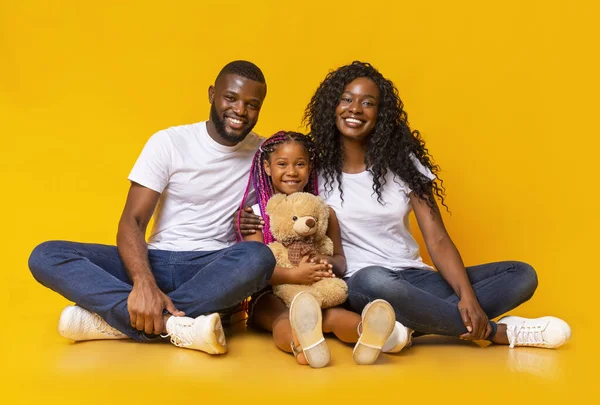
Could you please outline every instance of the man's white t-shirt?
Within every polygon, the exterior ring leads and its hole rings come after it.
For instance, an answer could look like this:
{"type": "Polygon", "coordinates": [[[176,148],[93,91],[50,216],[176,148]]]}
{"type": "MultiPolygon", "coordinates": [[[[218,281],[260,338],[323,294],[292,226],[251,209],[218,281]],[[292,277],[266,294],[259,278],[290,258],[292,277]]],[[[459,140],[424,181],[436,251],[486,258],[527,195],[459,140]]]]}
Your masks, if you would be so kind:
{"type": "MultiPolygon", "coordinates": [[[[154,224],[148,242],[148,248],[175,251],[210,251],[223,249],[235,243],[235,236],[232,223],[233,214],[240,206],[248,180],[250,168],[254,154],[264,139],[253,133],[248,134],[242,142],[231,147],[221,145],[213,140],[208,134],[205,121],[193,124],[173,127],[158,132],[149,139],[131,172],[128,179],[161,194],[154,216],[154,224]]],[[[255,202],[254,190],[249,196],[249,203],[255,202]]]]}
{"type": "MultiPolygon", "coordinates": [[[[323,177],[319,175],[319,193],[335,211],[340,225],[342,242],[347,264],[347,271],[344,277],[349,277],[362,268],[369,266],[380,266],[398,271],[409,268],[432,269],[432,267],[424,263],[419,253],[419,246],[410,232],[409,215],[412,209],[409,197],[411,191],[407,184],[390,172],[386,175],[386,181],[382,191],[383,204],[379,203],[373,189],[373,175],[368,171],[356,174],[342,173],[343,204],[341,199],[337,181],[333,185],[333,190],[329,195],[324,189],[325,182],[323,177]]],[[[418,170],[429,179],[434,180],[435,176],[414,157],[413,161],[418,170]]]]}

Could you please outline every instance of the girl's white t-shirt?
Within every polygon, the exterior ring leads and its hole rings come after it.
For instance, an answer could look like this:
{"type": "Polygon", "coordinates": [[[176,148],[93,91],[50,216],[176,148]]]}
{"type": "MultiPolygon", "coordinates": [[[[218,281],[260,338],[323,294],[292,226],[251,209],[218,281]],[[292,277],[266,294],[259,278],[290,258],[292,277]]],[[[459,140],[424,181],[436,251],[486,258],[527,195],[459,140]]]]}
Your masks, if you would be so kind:
{"type": "MultiPolygon", "coordinates": [[[[409,215],[412,210],[409,197],[411,190],[405,182],[390,172],[385,176],[386,181],[382,191],[382,203],[377,201],[377,195],[373,189],[373,176],[368,170],[357,174],[342,173],[343,203],[341,199],[337,181],[334,181],[333,190],[329,193],[325,190],[323,177],[319,175],[319,193],[335,211],[341,228],[341,239],[347,263],[347,272],[344,277],[350,277],[360,269],[370,266],[380,266],[399,271],[410,268],[434,269],[422,261],[419,252],[419,246],[410,232],[409,215]]],[[[421,174],[431,180],[435,179],[435,175],[420,163],[416,158],[412,157],[413,162],[421,174]]]]}

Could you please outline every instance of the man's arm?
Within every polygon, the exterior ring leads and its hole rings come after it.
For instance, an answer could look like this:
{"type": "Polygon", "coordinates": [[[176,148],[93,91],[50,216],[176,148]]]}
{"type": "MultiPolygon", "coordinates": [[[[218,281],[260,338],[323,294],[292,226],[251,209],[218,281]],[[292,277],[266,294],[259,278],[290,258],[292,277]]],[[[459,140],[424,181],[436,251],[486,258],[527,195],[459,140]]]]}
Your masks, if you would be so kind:
{"type": "Polygon", "coordinates": [[[163,311],[165,307],[172,315],[183,316],[183,312],[177,310],[170,299],[158,288],[149,263],[147,245],[145,238],[146,229],[160,196],[160,193],[132,182],[119,224],[117,236],[117,247],[126,270],[134,285],[127,302],[131,325],[135,328],[148,334],[159,334],[165,332],[163,317],[163,311]]]}

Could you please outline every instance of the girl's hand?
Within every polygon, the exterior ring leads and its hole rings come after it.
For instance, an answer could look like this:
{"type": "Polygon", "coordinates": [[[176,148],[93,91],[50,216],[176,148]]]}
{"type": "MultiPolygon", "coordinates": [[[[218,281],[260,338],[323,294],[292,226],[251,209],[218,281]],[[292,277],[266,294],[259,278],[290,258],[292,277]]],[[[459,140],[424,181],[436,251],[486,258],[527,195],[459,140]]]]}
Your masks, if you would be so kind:
{"type": "Polygon", "coordinates": [[[245,207],[241,212],[240,222],[238,227],[237,219],[240,212],[239,210],[235,212],[233,219],[234,228],[237,234],[238,230],[242,235],[250,235],[254,234],[258,231],[262,230],[264,223],[262,217],[255,215],[251,207],[245,207]]]}
{"type": "Polygon", "coordinates": [[[333,274],[333,266],[334,265],[330,264],[333,258],[331,256],[321,255],[315,255],[311,257],[309,261],[311,263],[319,263],[324,264],[328,266],[328,270],[332,273],[333,277],[335,277],[335,274],[333,274]]]}
{"type": "Polygon", "coordinates": [[[461,339],[470,340],[479,340],[487,338],[491,332],[491,326],[488,318],[475,297],[463,297],[458,304],[458,308],[460,312],[463,322],[468,331],[468,332],[460,336],[461,339]]]}
{"type": "Polygon", "coordinates": [[[295,284],[300,284],[309,285],[326,278],[330,278],[334,276],[328,264],[324,263],[313,263],[309,262],[309,256],[304,256],[301,260],[297,267],[296,267],[291,270],[295,272],[293,279],[295,284]]]}

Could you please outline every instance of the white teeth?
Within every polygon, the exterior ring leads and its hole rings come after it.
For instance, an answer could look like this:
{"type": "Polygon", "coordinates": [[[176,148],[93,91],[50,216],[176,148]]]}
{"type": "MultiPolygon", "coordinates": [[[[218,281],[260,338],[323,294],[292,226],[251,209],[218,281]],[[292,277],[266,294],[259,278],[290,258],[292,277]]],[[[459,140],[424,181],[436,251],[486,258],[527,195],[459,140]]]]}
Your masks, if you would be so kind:
{"type": "Polygon", "coordinates": [[[242,124],[242,121],[234,118],[229,117],[227,118],[235,124],[242,124]]]}
{"type": "Polygon", "coordinates": [[[345,120],[350,123],[362,124],[360,123],[363,123],[359,120],[352,118],[346,118],[345,120]]]}

